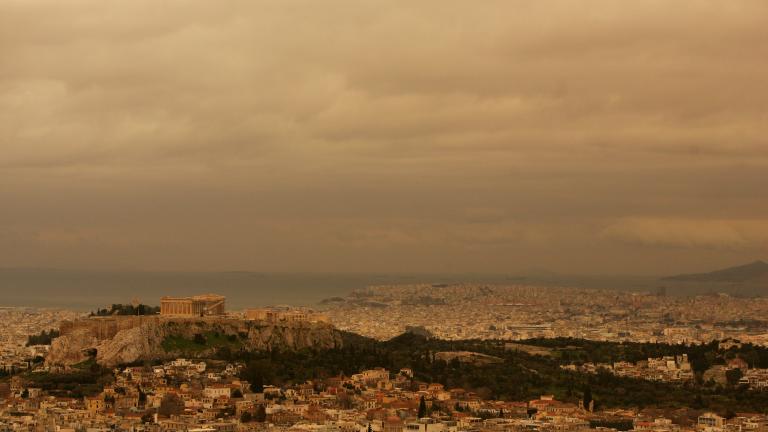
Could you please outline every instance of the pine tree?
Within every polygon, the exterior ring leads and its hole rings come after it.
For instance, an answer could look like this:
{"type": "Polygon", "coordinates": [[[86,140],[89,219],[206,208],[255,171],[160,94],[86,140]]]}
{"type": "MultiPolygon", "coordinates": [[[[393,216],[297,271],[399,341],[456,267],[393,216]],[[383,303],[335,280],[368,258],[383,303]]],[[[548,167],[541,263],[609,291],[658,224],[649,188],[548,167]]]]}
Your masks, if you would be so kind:
{"type": "Polygon", "coordinates": [[[418,418],[423,418],[427,416],[427,411],[426,402],[424,396],[421,396],[418,409],[418,418]]]}
{"type": "Polygon", "coordinates": [[[587,386],[584,391],[583,398],[583,403],[584,409],[589,409],[592,398],[591,387],[587,386]]]}

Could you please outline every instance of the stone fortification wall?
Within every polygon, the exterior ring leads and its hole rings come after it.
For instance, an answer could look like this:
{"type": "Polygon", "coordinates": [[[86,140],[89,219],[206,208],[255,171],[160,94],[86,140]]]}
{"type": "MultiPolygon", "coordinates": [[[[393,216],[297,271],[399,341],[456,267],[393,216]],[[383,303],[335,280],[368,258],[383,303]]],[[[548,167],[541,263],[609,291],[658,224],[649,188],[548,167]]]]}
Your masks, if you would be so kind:
{"type": "Polygon", "coordinates": [[[109,317],[90,317],[73,321],[65,321],[60,324],[60,332],[62,336],[67,336],[76,332],[80,334],[87,334],[94,337],[100,341],[114,338],[120,331],[137,327],[148,321],[158,321],[159,316],[113,316],[109,317]]]}

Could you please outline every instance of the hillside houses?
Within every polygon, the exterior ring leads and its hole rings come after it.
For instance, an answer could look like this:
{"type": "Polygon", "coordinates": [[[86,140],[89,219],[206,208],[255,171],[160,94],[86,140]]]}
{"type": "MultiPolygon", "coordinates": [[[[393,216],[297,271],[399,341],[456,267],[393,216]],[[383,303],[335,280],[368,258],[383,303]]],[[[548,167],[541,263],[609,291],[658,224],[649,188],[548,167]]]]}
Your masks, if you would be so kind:
{"type": "MultiPolygon", "coordinates": [[[[473,391],[415,380],[412,371],[391,372],[382,368],[365,370],[351,376],[337,376],[288,385],[266,385],[256,393],[249,383],[239,378],[240,364],[219,362],[207,363],[178,359],[161,365],[119,368],[114,371],[114,381],[105,385],[99,394],[75,399],[52,396],[17,379],[0,400],[0,431],[55,431],[228,432],[270,431],[289,432],[453,432],[618,432],[607,425],[627,425],[634,430],[652,432],[768,432],[768,419],[762,415],[741,414],[728,420],[711,413],[703,413],[692,426],[682,426],[662,417],[650,417],[634,410],[593,411],[579,404],[562,401],[549,394],[529,401],[505,401],[484,399],[473,391]],[[427,414],[419,419],[418,413],[423,400],[427,414]]],[[[687,358],[660,358],[643,364],[643,368],[685,372],[687,358]]],[[[630,365],[612,365],[615,369],[630,368],[630,365]]]]}
{"type": "Polygon", "coordinates": [[[648,358],[647,360],[634,363],[624,361],[611,363],[585,363],[581,365],[569,365],[561,366],[562,369],[577,371],[584,373],[593,374],[603,371],[618,376],[655,381],[678,383],[685,383],[694,381],[694,373],[690,363],[686,354],[675,356],[666,356],[659,358],[648,358]]]}

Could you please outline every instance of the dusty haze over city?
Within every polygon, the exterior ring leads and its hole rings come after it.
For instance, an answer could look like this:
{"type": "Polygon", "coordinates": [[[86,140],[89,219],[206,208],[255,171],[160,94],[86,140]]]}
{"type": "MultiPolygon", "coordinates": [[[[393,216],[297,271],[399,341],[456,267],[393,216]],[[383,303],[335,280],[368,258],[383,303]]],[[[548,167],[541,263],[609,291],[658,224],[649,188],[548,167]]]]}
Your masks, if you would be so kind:
{"type": "Polygon", "coordinates": [[[666,274],[709,270],[765,258],[768,241],[768,145],[764,132],[768,119],[768,4],[764,1],[499,1],[465,2],[207,1],[131,2],[4,0],[0,8],[0,267],[22,267],[217,271],[222,270],[359,272],[511,272],[542,268],[563,273],[666,274]]]}
{"type": "Polygon", "coordinates": [[[768,432],[768,0],[482,0],[478,1],[248,0],[0,0],[0,432],[768,432]]]}

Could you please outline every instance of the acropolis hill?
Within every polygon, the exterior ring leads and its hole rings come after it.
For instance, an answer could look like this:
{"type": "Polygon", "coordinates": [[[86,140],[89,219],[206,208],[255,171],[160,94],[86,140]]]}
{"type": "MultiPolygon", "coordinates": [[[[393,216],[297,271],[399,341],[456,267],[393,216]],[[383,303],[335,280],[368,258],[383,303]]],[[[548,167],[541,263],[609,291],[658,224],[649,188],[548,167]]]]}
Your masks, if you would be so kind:
{"type": "MultiPolygon", "coordinates": [[[[216,300],[212,309],[160,309],[167,311],[159,315],[90,317],[61,323],[61,336],[53,341],[50,353],[45,360],[51,367],[66,367],[86,360],[94,356],[99,364],[106,366],[183,357],[203,358],[215,355],[217,350],[226,349],[233,351],[286,350],[313,348],[327,349],[342,346],[342,334],[330,324],[307,320],[262,318],[269,315],[249,313],[260,319],[246,319],[242,317],[224,315],[223,299],[216,300]],[[180,311],[184,313],[170,313],[180,311]]],[[[174,304],[179,304],[181,299],[173,298],[174,304]]]]}

